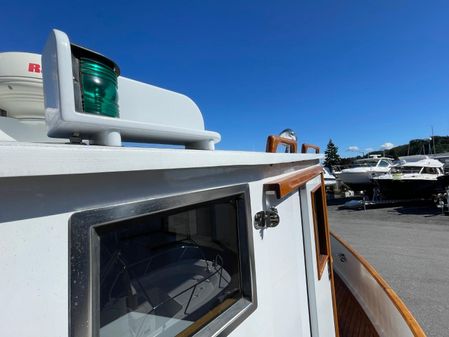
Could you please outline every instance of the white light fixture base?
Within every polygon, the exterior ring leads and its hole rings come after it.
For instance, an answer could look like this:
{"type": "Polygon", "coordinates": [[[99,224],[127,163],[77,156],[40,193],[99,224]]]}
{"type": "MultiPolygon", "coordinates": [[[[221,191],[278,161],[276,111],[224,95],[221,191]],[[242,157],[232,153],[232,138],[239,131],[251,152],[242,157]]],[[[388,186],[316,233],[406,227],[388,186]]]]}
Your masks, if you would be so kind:
{"type": "Polygon", "coordinates": [[[181,94],[119,76],[118,81],[118,89],[120,117],[116,118],[77,111],[75,107],[75,96],[72,63],[72,46],[67,35],[61,31],[53,30],[48,39],[42,57],[44,96],[46,121],[49,137],[88,140],[93,144],[111,146],[121,146],[121,141],[184,145],[186,148],[208,150],[214,150],[215,144],[219,142],[221,137],[218,133],[205,130],[202,114],[196,104],[189,98],[181,94]]]}

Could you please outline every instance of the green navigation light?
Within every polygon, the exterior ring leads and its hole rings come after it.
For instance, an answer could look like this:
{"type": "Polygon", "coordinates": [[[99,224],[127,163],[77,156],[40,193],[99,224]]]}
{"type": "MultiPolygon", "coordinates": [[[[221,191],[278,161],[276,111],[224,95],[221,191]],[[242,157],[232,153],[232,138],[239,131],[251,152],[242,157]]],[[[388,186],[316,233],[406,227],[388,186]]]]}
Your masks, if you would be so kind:
{"type": "Polygon", "coordinates": [[[117,75],[112,68],[102,63],[89,58],[80,57],[80,76],[81,88],[83,99],[83,112],[118,118],[119,116],[119,112],[117,86],[117,75]]]}

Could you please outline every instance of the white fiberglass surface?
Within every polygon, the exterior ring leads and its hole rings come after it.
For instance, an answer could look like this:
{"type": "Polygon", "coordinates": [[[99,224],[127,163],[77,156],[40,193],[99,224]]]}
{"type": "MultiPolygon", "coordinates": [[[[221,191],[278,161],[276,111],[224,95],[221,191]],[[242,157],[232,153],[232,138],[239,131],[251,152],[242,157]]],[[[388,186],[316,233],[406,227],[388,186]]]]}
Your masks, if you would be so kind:
{"type": "Polygon", "coordinates": [[[26,219],[17,221],[0,223],[0,263],[1,267],[0,290],[0,336],[41,337],[67,337],[68,329],[68,291],[67,287],[68,281],[67,272],[68,262],[67,226],[59,225],[66,222],[70,214],[59,214],[57,215],[26,219]]]}
{"type": "MultiPolygon", "coordinates": [[[[307,337],[311,336],[304,254],[301,214],[298,191],[281,200],[273,201],[279,213],[281,222],[277,227],[264,230],[253,230],[257,284],[257,309],[248,317],[233,331],[228,335],[234,337],[246,337],[259,336],[263,337],[296,336],[307,337]]],[[[263,184],[258,182],[250,184],[252,217],[265,206],[263,184]]]]}
{"type": "Polygon", "coordinates": [[[320,279],[318,277],[318,265],[316,253],[316,244],[314,226],[314,220],[312,204],[312,193],[321,183],[320,177],[316,177],[307,183],[301,190],[301,206],[303,210],[303,222],[304,240],[307,269],[307,279],[309,294],[310,320],[311,324],[312,336],[335,336],[335,329],[333,311],[333,305],[331,289],[331,282],[329,276],[329,264],[326,265],[320,279]]]}

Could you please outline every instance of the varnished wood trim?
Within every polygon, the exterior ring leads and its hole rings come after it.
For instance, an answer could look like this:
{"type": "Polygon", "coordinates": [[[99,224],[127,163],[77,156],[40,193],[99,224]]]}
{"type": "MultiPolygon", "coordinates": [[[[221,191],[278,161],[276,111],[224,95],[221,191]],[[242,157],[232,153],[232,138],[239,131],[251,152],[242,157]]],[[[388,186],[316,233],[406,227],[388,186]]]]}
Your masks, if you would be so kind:
{"type": "MultiPolygon", "coordinates": [[[[344,337],[392,337],[393,335],[388,335],[380,336],[368,316],[366,312],[357,300],[352,292],[341,278],[335,273],[335,291],[338,315],[338,325],[340,329],[340,334],[344,337]]],[[[398,337],[398,334],[393,336],[398,337]]]]}
{"type": "Polygon", "coordinates": [[[268,182],[264,184],[264,190],[269,191],[275,191],[277,198],[282,198],[302,186],[310,180],[322,173],[322,167],[319,165],[299,171],[282,178],[278,178],[268,182]]]}
{"type": "Polygon", "coordinates": [[[296,140],[291,139],[277,136],[273,135],[271,135],[267,137],[266,152],[273,153],[277,152],[277,147],[281,144],[287,145],[290,146],[290,153],[297,153],[297,149],[298,149],[296,140]]]}
{"type": "MultiPolygon", "coordinates": [[[[322,276],[323,273],[326,265],[329,260],[329,256],[327,255],[320,254],[318,258],[317,257],[318,265],[318,280],[321,280],[322,276]]],[[[330,266],[329,267],[330,269],[330,266]]]]}
{"type": "Polygon", "coordinates": [[[316,154],[319,154],[320,152],[320,147],[312,144],[308,144],[304,143],[301,148],[301,153],[308,153],[306,152],[310,149],[314,149],[316,154]]]}
{"type": "Polygon", "coordinates": [[[176,337],[186,337],[191,336],[210,321],[217,316],[227,309],[236,302],[236,299],[225,299],[222,303],[215,307],[210,311],[185,329],[176,335],[176,337]]]}
{"type": "Polygon", "coordinates": [[[390,286],[375,269],[364,257],[360,255],[343,239],[336,234],[331,231],[331,235],[345,247],[366,269],[373,277],[379,285],[384,291],[396,307],[401,314],[415,337],[426,337],[425,333],[413,315],[404,303],[396,293],[390,286]]]}
{"type": "MultiPolygon", "coordinates": [[[[315,203],[315,194],[319,189],[323,193],[322,189],[322,185],[321,183],[311,190],[311,199],[313,220],[315,241],[315,249],[317,265],[318,275],[318,280],[321,280],[322,275],[329,257],[329,241],[328,237],[329,233],[327,229],[327,219],[325,211],[325,203],[321,200],[323,212],[324,228],[326,240],[326,247],[321,247],[319,237],[319,220],[317,216],[316,210],[317,206],[315,203]],[[324,252],[326,254],[321,254],[324,252]]],[[[323,200],[323,194],[322,198],[323,200]]]]}

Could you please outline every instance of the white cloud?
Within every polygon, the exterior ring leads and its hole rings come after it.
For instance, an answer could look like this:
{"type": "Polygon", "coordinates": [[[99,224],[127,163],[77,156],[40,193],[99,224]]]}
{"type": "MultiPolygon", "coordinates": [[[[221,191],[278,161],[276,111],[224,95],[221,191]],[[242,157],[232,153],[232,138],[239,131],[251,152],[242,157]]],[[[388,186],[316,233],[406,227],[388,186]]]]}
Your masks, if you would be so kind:
{"type": "Polygon", "coordinates": [[[357,146],[349,146],[347,150],[353,152],[357,152],[359,151],[359,147],[357,146]]]}
{"type": "Polygon", "coordinates": [[[381,148],[384,150],[388,150],[394,147],[394,144],[390,143],[391,142],[387,142],[380,146],[382,147],[381,148]]]}
{"type": "Polygon", "coordinates": [[[374,149],[369,147],[370,148],[366,148],[365,150],[366,152],[370,152],[374,151],[374,149]]]}

